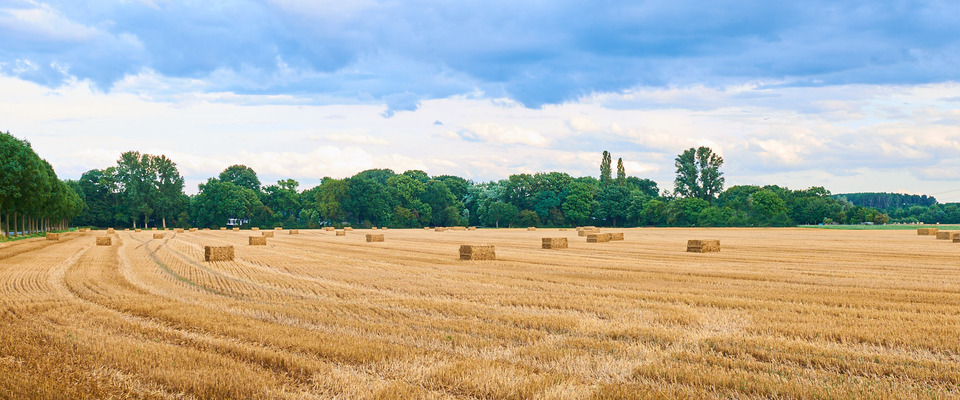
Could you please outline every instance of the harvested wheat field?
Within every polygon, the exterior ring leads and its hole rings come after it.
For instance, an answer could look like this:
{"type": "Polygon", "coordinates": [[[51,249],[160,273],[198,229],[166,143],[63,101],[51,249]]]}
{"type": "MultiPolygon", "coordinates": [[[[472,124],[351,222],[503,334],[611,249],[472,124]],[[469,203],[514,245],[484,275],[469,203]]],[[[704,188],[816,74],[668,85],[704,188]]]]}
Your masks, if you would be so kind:
{"type": "Polygon", "coordinates": [[[57,241],[38,238],[5,244],[0,250],[0,398],[332,399],[397,398],[527,399],[665,398],[957,398],[960,388],[960,245],[907,231],[851,231],[798,229],[625,229],[625,240],[596,246],[574,231],[510,229],[447,232],[395,229],[386,242],[369,245],[363,235],[337,237],[314,230],[274,237],[266,246],[247,246],[248,236],[216,230],[152,240],[151,233],[117,232],[111,246],[95,246],[96,233],[67,233],[57,241]],[[479,262],[459,260],[460,244],[494,244],[497,260],[479,262]],[[722,253],[686,253],[687,239],[720,239],[722,253]],[[204,246],[234,246],[234,261],[204,261],[204,246]],[[560,251],[540,249],[545,232],[552,237],[568,237],[569,248],[560,251]]]}

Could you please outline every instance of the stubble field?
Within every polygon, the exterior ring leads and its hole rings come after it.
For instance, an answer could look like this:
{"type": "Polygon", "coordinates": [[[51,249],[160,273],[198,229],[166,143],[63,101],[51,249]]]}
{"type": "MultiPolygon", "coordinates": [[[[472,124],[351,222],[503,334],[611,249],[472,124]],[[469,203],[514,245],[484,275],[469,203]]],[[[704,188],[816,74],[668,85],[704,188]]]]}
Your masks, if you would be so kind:
{"type": "Polygon", "coordinates": [[[467,231],[386,230],[384,243],[365,243],[363,229],[338,237],[332,232],[301,230],[297,236],[279,230],[266,246],[247,246],[247,237],[259,232],[202,231],[152,238],[153,231],[115,233],[112,246],[95,246],[96,233],[69,233],[58,241],[24,240],[0,246],[0,398],[319,398],[457,398],[512,399],[665,398],[960,398],[960,245],[905,231],[843,231],[800,229],[608,229],[626,234],[624,242],[588,243],[573,230],[501,230],[467,231]],[[459,244],[496,244],[498,261],[459,261],[459,244]],[[237,259],[231,262],[203,262],[203,245],[235,245],[237,259]],[[686,239],[721,239],[722,253],[685,253],[686,239]],[[542,237],[569,237],[570,249],[540,250],[542,237]]]}

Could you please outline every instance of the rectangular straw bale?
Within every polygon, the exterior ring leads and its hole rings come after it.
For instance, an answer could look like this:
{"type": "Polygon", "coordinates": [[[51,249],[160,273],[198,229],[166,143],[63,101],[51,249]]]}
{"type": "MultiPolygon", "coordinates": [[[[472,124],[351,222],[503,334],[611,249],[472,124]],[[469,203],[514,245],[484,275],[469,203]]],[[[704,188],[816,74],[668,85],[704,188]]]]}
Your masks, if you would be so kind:
{"type": "Polygon", "coordinates": [[[602,243],[611,241],[612,234],[608,233],[591,233],[587,235],[587,243],[602,243]]]}
{"type": "Polygon", "coordinates": [[[220,227],[219,230],[224,231],[228,229],[225,227],[220,227]]]}
{"type": "Polygon", "coordinates": [[[435,230],[435,232],[444,232],[445,230],[445,228],[443,227],[436,227],[435,230]]]}
{"type": "Polygon", "coordinates": [[[194,232],[198,231],[198,228],[191,228],[190,227],[189,232],[194,232]]]}
{"type": "Polygon", "coordinates": [[[527,230],[530,231],[535,231],[538,229],[535,227],[528,227],[527,230]]]}
{"type": "Polygon", "coordinates": [[[292,229],[288,231],[290,235],[292,235],[299,234],[299,230],[297,229],[292,229]]]}
{"type": "Polygon", "coordinates": [[[595,229],[593,230],[583,229],[585,230],[581,230],[578,232],[578,236],[583,237],[587,236],[591,234],[598,234],[601,232],[600,231],[595,229]]]}
{"type": "Polygon", "coordinates": [[[467,229],[466,227],[460,226],[456,226],[449,228],[454,231],[466,231],[467,229]]]}
{"type": "Polygon", "coordinates": [[[366,234],[366,242],[384,242],[384,235],[382,234],[366,234]]]}
{"type": "Polygon", "coordinates": [[[203,228],[203,231],[209,231],[212,229],[208,228],[203,228]]]}
{"type": "Polygon", "coordinates": [[[380,228],[382,229],[380,230],[388,230],[389,228],[385,226],[380,228]]]}
{"type": "Polygon", "coordinates": [[[46,240],[60,240],[60,234],[58,233],[46,233],[46,240]]]}
{"type": "Polygon", "coordinates": [[[115,232],[114,228],[108,228],[107,230],[107,234],[114,234],[115,232]]]}
{"type": "Polygon", "coordinates": [[[688,240],[687,247],[687,252],[703,253],[712,252],[720,252],[720,240],[688,240]]]}
{"type": "Polygon", "coordinates": [[[96,245],[99,246],[110,246],[112,243],[112,238],[109,236],[100,236],[96,238],[96,245]]]}
{"type": "Polygon", "coordinates": [[[566,231],[569,229],[565,228],[560,228],[559,231],[566,231]]]}
{"type": "Polygon", "coordinates": [[[374,230],[378,230],[379,228],[375,226],[370,229],[374,230]]]}
{"type": "Polygon", "coordinates": [[[960,243],[960,232],[954,232],[952,236],[952,242],[955,243],[960,243]]]}
{"type": "Polygon", "coordinates": [[[611,237],[611,241],[623,241],[624,239],[624,235],[621,231],[620,233],[610,233],[611,237]]]}
{"type": "Polygon", "coordinates": [[[274,230],[283,230],[283,227],[275,227],[274,230]]]}
{"type": "Polygon", "coordinates": [[[263,237],[271,238],[274,237],[274,232],[272,231],[264,231],[262,232],[261,232],[263,237]]]}
{"type": "Polygon", "coordinates": [[[952,239],[952,233],[954,232],[948,231],[938,231],[936,234],[936,239],[941,240],[948,240],[952,239]]]}
{"type": "Polygon", "coordinates": [[[563,249],[568,248],[568,238],[542,238],[542,249],[563,249]]]}
{"type": "Polygon", "coordinates": [[[158,230],[158,228],[156,227],[153,228],[150,229],[154,231],[158,230]]]}
{"type": "Polygon", "coordinates": [[[234,261],[234,246],[204,246],[204,261],[234,261]]]}
{"type": "Polygon", "coordinates": [[[258,227],[252,227],[251,230],[254,231],[258,231],[261,229],[258,227]]]}
{"type": "Polygon", "coordinates": [[[238,227],[234,227],[233,226],[232,231],[238,231],[241,229],[238,227]]]}
{"type": "Polygon", "coordinates": [[[496,260],[495,249],[493,245],[461,245],[459,251],[461,260],[496,260]]]}
{"type": "Polygon", "coordinates": [[[432,228],[428,227],[424,227],[423,230],[429,230],[432,228]]]}
{"type": "Polygon", "coordinates": [[[175,228],[175,233],[179,233],[180,234],[184,233],[184,229],[178,229],[180,228],[176,229],[175,228]]]}
{"type": "Polygon", "coordinates": [[[324,227],[323,230],[326,231],[333,231],[336,229],[333,227],[324,227]]]}
{"type": "Polygon", "coordinates": [[[344,231],[352,231],[355,229],[352,227],[344,227],[344,231]]]}
{"type": "Polygon", "coordinates": [[[153,239],[163,239],[165,235],[162,233],[154,233],[153,235],[153,239]]]}
{"type": "Polygon", "coordinates": [[[249,245],[266,245],[266,237],[262,236],[249,236],[248,241],[249,245]]]}
{"type": "Polygon", "coordinates": [[[141,229],[135,229],[136,234],[137,233],[140,233],[141,231],[141,229]]]}
{"type": "Polygon", "coordinates": [[[339,230],[335,232],[336,236],[345,236],[346,232],[346,230],[339,230]]]}
{"type": "Polygon", "coordinates": [[[467,228],[468,231],[476,231],[477,229],[477,227],[473,226],[467,228]]]}
{"type": "Polygon", "coordinates": [[[917,230],[917,234],[920,235],[936,235],[938,231],[938,228],[918,228],[917,230]]]}

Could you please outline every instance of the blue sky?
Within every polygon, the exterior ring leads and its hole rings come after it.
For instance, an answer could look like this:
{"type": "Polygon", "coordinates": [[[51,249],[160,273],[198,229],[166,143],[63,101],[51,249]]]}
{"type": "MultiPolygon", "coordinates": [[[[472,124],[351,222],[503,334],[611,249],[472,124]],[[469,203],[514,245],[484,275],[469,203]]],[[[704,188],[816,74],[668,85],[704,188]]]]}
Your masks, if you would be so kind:
{"type": "Polygon", "coordinates": [[[760,1],[551,2],[205,1],[0,1],[0,128],[33,141],[61,174],[72,178],[88,168],[103,167],[128,148],[172,155],[194,183],[234,162],[253,164],[268,180],[291,176],[308,185],[325,175],[346,176],[368,167],[417,168],[481,179],[503,178],[509,173],[553,170],[595,175],[600,152],[606,149],[623,156],[634,175],[649,177],[670,188],[673,157],[687,146],[712,145],[726,157],[729,183],[781,184],[796,187],[823,185],[835,192],[874,190],[937,193],[944,200],[960,200],[960,144],[960,4],[946,1],[799,2],[785,5],[760,1]]]}

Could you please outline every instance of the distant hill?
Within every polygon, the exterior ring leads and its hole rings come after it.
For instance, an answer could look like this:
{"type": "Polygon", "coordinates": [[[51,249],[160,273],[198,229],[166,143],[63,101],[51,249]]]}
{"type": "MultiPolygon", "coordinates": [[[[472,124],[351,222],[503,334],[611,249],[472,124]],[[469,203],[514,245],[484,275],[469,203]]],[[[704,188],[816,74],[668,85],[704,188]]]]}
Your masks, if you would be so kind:
{"type": "Polygon", "coordinates": [[[937,204],[937,200],[932,196],[895,193],[847,193],[845,194],[836,194],[832,197],[839,199],[845,199],[855,205],[865,207],[870,207],[882,210],[887,210],[905,208],[916,206],[929,206],[937,204]]]}

